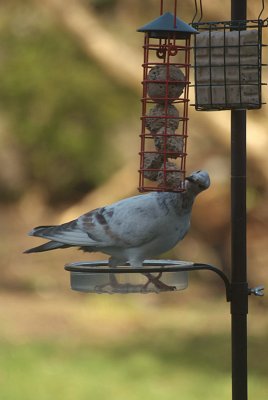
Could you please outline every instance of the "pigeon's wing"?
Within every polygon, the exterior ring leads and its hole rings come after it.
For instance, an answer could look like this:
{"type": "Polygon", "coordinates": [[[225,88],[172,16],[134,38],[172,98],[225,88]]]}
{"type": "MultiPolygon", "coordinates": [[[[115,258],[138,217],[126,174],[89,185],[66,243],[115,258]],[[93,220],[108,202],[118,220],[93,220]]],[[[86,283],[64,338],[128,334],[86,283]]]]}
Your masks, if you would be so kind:
{"type": "Polygon", "coordinates": [[[137,247],[149,242],[154,239],[159,235],[164,233],[162,229],[166,215],[158,204],[153,196],[146,195],[142,195],[126,199],[112,205],[94,210],[79,217],[77,221],[78,225],[83,232],[86,232],[89,238],[101,247],[115,246],[118,247],[137,247]]]}
{"type": "Polygon", "coordinates": [[[81,216],[77,219],[58,226],[42,226],[34,228],[29,234],[32,236],[36,236],[56,241],[60,243],[85,247],[94,248],[95,250],[107,247],[121,247],[125,248],[132,247],[138,247],[153,240],[160,235],[165,234],[165,223],[167,223],[167,208],[161,206],[154,195],[142,195],[122,200],[109,206],[96,209],[81,216]]]}

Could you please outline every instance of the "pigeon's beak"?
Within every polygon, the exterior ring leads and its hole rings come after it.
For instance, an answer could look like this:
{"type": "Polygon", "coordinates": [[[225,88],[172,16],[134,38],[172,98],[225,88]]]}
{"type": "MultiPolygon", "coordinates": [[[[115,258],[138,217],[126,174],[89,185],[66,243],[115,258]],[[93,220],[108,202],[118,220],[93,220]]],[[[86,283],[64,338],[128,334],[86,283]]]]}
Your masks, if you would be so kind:
{"type": "Polygon", "coordinates": [[[184,178],[186,179],[184,180],[186,180],[190,182],[195,182],[195,178],[194,180],[193,176],[188,176],[184,178]]]}
{"type": "Polygon", "coordinates": [[[185,178],[185,180],[188,180],[186,181],[196,184],[194,185],[198,185],[199,188],[203,190],[207,188],[207,186],[199,182],[199,180],[193,175],[191,175],[185,178]]]}

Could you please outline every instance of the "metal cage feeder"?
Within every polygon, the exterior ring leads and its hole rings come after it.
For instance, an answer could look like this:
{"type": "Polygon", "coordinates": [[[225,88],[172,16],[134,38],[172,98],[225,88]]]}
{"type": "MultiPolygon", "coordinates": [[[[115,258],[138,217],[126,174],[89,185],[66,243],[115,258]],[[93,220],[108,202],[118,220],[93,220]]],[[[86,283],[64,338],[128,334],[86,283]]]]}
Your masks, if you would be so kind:
{"type": "Polygon", "coordinates": [[[163,2],[161,2],[160,17],[138,29],[138,32],[144,32],[144,60],[142,65],[143,69],[143,91],[142,100],[140,165],[139,176],[139,192],[154,191],[166,191],[179,192],[184,190],[186,151],[188,132],[188,106],[189,100],[190,42],[191,35],[198,33],[195,29],[176,17],[176,1],[173,14],[169,12],[163,13],[163,2]]]}
{"type": "Polygon", "coordinates": [[[261,93],[262,85],[262,66],[268,65],[262,63],[262,50],[265,45],[262,42],[262,31],[263,27],[267,27],[267,20],[256,19],[258,20],[243,20],[212,22],[196,22],[192,24],[200,33],[195,36],[194,51],[195,91],[195,108],[199,111],[228,110],[242,110],[259,109],[263,105],[261,93]]]}

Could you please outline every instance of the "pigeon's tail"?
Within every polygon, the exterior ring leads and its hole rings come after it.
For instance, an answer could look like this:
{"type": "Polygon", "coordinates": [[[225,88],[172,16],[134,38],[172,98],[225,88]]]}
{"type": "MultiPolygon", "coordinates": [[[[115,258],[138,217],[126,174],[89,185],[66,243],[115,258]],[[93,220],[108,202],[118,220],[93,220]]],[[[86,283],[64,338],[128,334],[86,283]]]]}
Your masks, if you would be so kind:
{"type": "Polygon", "coordinates": [[[66,231],[67,232],[69,232],[77,228],[77,224],[76,220],[60,225],[56,225],[40,226],[34,228],[29,232],[29,236],[35,236],[44,238],[48,238],[49,236],[53,236],[61,234],[66,231]]]}
{"type": "Polygon", "coordinates": [[[61,249],[71,247],[71,245],[69,245],[53,241],[50,241],[42,245],[32,248],[25,250],[24,253],[27,254],[39,252],[43,252],[52,250],[57,249],[61,249]]]}
{"type": "Polygon", "coordinates": [[[58,243],[63,244],[74,246],[83,246],[94,245],[95,243],[90,240],[88,234],[79,228],[77,220],[75,220],[61,225],[51,226],[40,226],[35,228],[31,231],[29,233],[30,236],[35,236],[51,240],[58,243]]]}

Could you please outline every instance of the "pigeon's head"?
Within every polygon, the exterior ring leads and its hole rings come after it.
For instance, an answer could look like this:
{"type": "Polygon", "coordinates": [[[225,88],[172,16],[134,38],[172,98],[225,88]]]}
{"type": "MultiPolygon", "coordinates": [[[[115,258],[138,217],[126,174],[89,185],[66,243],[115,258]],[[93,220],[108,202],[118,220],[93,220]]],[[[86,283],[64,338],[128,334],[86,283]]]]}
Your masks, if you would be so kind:
{"type": "Polygon", "coordinates": [[[210,179],[209,175],[206,171],[202,170],[200,170],[194,172],[190,175],[185,178],[187,181],[187,190],[191,190],[197,194],[209,188],[210,184],[210,179]]]}

